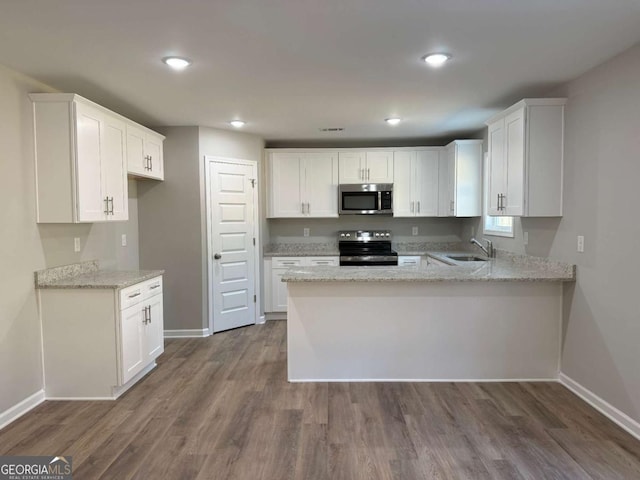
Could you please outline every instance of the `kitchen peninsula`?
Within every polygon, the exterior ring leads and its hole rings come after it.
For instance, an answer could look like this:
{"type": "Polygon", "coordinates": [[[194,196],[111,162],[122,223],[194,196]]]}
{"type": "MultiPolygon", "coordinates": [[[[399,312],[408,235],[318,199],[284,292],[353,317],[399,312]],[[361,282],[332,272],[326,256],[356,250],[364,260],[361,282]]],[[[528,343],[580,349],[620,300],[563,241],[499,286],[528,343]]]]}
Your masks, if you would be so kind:
{"type": "MultiPolygon", "coordinates": [[[[575,281],[575,266],[498,251],[497,258],[482,262],[470,262],[466,264],[438,265],[426,261],[417,267],[338,267],[291,268],[283,275],[288,291],[288,377],[291,382],[316,381],[389,381],[548,380],[557,378],[560,350],[563,291],[563,282],[575,281]]],[[[434,253],[430,258],[445,259],[434,253]]]]}

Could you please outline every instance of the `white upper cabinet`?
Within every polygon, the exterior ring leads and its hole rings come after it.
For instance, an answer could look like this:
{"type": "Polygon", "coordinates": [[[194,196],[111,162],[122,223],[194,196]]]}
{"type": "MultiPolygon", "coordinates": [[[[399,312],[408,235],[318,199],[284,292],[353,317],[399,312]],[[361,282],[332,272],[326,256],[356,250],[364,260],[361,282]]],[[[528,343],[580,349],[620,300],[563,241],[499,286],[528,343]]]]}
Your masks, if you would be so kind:
{"type": "Polygon", "coordinates": [[[164,137],[139,125],[127,124],[127,157],[128,173],[133,176],[142,177],[160,180],[164,180],[163,161],[163,143],[164,137]]]}
{"type": "Polygon", "coordinates": [[[336,152],[287,152],[267,151],[268,186],[268,218],[321,217],[338,217],[338,158],[336,152]]]}
{"type": "Polygon", "coordinates": [[[121,117],[81,97],[71,94],[31,94],[34,112],[35,153],[37,186],[37,222],[42,223],[75,223],[128,220],[127,170],[126,165],[126,123],[121,117]]]}
{"type": "Polygon", "coordinates": [[[564,107],[566,99],[557,98],[553,99],[525,99],[488,120],[488,152],[489,200],[488,211],[490,215],[500,215],[533,217],[562,216],[563,141],[564,137],[564,107]]]}
{"type": "Polygon", "coordinates": [[[341,184],[376,183],[393,183],[394,179],[393,164],[393,151],[348,151],[340,152],[339,157],[339,180],[341,184]]]}
{"type": "Polygon", "coordinates": [[[414,151],[395,151],[393,160],[394,170],[394,217],[407,217],[420,216],[425,217],[438,215],[439,171],[439,147],[434,149],[414,151]]]}
{"type": "Polygon", "coordinates": [[[438,212],[438,216],[473,217],[482,215],[482,140],[457,140],[452,142],[441,151],[440,160],[440,190],[438,212]]]}

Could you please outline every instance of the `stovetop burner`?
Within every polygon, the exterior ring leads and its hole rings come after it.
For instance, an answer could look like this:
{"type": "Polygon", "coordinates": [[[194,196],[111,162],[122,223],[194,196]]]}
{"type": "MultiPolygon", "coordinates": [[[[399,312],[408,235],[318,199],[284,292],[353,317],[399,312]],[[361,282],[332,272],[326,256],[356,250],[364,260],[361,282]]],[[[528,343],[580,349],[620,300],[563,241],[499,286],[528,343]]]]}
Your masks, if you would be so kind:
{"type": "Polygon", "coordinates": [[[338,243],[340,254],[340,266],[353,265],[398,265],[397,252],[393,251],[391,247],[391,232],[387,230],[351,230],[338,232],[338,243]]]}

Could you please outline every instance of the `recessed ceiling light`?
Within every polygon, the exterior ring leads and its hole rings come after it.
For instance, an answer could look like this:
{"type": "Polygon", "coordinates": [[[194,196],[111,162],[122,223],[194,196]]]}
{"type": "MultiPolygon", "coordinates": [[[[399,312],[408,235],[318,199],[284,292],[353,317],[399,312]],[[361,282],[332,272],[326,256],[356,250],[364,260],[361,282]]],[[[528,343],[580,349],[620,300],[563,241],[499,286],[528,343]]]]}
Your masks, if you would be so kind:
{"type": "Polygon", "coordinates": [[[244,126],[247,123],[241,120],[233,120],[229,122],[230,125],[236,128],[240,128],[244,126]]]}
{"type": "Polygon", "coordinates": [[[386,118],[385,120],[388,124],[393,126],[398,125],[401,121],[401,119],[397,117],[386,118]]]}
{"type": "Polygon", "coordinates": [[[170,67],[175,70],[182,70],[191,65],[192,61],[186,58],[181,57],[169,56],[171,57],[166,57],[162,59],[163,63],[164,63],[170,67]]]}
{"type": "Polygon", "coordinates": [[[451,55],[442,53],[435,53],[433,54],[429,54],[423,57],[423,61],[432,67],[437,68],[441,67],[445,63],[451,58],[451,55]]]}

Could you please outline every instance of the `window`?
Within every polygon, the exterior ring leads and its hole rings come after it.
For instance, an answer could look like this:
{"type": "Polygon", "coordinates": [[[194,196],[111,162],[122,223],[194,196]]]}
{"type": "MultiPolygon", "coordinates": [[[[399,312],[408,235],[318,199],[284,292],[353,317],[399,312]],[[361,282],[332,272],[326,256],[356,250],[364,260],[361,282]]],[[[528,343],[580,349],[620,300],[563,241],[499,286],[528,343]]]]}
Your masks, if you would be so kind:
{"type": "Polygon", "coordinates": [[[485,152],[484,163],[484,176],[483,180],[484,184],[484,189],[483,214],[484,220],[483,225],[484,231],[482,232],[486,235],[500,236],[514,238],[513,217],[507,216],[489,216],[487,212],[488,211],[489,195],[488,159],[488,156],[485,152]]]}

